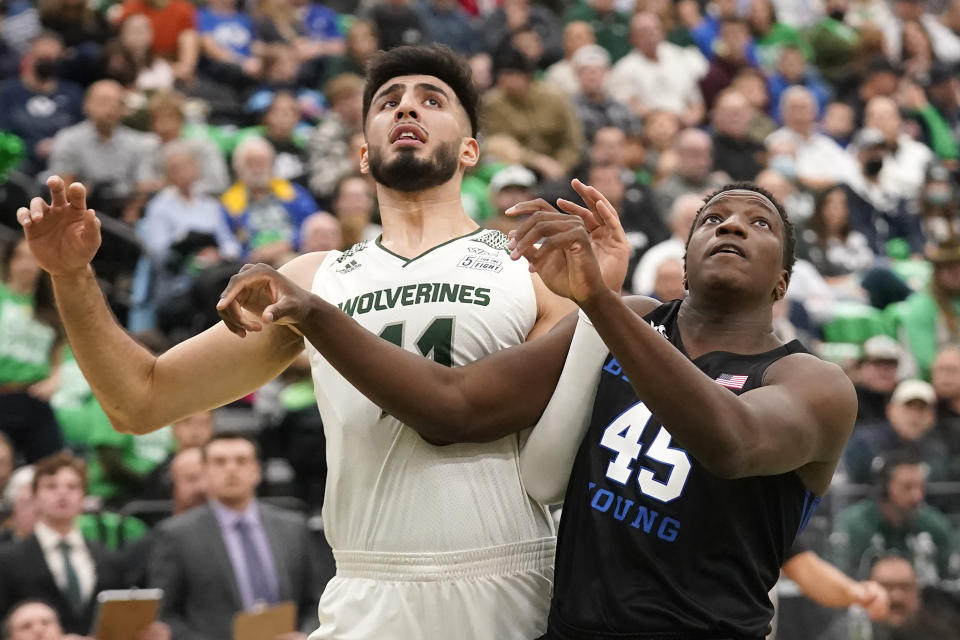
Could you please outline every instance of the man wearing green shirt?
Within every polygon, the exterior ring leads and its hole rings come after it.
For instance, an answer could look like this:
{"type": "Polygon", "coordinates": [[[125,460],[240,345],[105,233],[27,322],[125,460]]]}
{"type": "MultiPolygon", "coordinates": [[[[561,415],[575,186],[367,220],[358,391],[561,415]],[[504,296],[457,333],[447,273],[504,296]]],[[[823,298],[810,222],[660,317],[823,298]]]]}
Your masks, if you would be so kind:
{"type": "Polygon", "coordinates": [[[892,552],[900,554],[910,559],[916,569],[921,582],[928,583],[951,577],[951,558],[954,554],[949,521],[945,515],[925,503],[926,470],[923,461],[911,450],[901,450],[887,456],[877,480],[878,495],[858,502],[839,513],[835,523],[835,532],[838,536],[837,562],[851,575],[865,576],[876,559],[892,552]]]}
{"type": "Polygon", "coordinates": [[[576,21],[582,21],[591,25],[595,35],[596,43],[606,49],[610,56],[612,62],[616,62],[630,51],[629,32],[629,16],[615,10],[613,0],[579,0],[570,7],[565,16],[565,23],[576,21]]]}

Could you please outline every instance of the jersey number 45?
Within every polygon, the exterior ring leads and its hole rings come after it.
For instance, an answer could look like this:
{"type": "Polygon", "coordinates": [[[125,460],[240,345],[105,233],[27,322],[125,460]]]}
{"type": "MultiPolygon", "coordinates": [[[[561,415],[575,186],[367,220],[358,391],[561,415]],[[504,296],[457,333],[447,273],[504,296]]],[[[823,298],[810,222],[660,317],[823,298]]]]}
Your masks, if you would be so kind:
{"type": "MultiPolygon", "coordinates": [[[[639,441],[646,427],[651,421],[651,411],[641,402],[637,402],[617,417],[605,428],[600,442],[601,446],[617,453],[616,457],[608,463],[606,477],[625,486],[635,471],[631,465],[641,454],[643,446],[639,441]]],[[[661,502],[669,502],[681,496],[691,470],[691,463],[687,454],[683,449],[671,447],[671,435],[661,426],[656,436],[644,453],[645,458],[670,466],[670,470],[665,482],[658,481],[653,470],[640,466],[636,475],[636,481],[642,493],[661,502]]]]}

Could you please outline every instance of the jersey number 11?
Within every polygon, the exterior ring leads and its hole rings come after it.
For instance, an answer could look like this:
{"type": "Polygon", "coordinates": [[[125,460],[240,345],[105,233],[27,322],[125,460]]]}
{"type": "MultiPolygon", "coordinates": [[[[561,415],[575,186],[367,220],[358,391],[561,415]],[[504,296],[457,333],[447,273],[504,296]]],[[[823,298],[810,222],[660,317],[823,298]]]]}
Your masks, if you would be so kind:
{"type": "MultiPolygon", "coordinates": [[[[415,346],[424,357],[431,358],[437,363],[448,367],[452,366],[452,344],[454,328],[454,317],[435,317],[415,341],[415,346]]],[[[380,337],[402,348],[407,348],[404,344],[405,321],[386,325],[379,334],[380,337]]]]}

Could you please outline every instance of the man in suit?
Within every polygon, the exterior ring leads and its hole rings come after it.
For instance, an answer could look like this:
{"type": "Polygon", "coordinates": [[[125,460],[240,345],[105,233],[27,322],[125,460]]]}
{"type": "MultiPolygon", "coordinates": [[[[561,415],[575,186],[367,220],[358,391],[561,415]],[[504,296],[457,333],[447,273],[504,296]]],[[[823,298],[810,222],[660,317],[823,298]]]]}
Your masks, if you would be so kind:
{"type": "Polygon", "coordinates": [[[23,540],[7,546],[0,555],[0,616],[6,615],[16,603],[26,599],[41,599],[49,602],[58,615],[65,632],[86,635],[90,630],[96,604],[96,594],[103,590],[125,587],[119,563],[102,548],[84,540],[75,520],[82,512],[86,486],[85,464],[70,453],[62,452],[51,455],[37,462],[32,485],[39,518],[32,534],[23,540]]]}
{"type": "MultiPolygon", "coordinates": [[[[255,491],[261,477],[257,445],[243,434],[222,432],[214,436],[202,449],[209,500],[207,504],[171,518],[159,525],[149,561],[149,584],[165,590],[160,618],[170,625],[176,640],[221,640],[232,636],[232,620],[238,612],[250,610],[258,603],[271,604],[292,600],[298,607],[298,627],[305,633],[317,627],[316,606],[319,596],[319,589],[307,527],[303,516],[272,507],[255,499],[255,491]]],[[[305,634],[297,632],[266,640],[305,639],[305,634]]]]}

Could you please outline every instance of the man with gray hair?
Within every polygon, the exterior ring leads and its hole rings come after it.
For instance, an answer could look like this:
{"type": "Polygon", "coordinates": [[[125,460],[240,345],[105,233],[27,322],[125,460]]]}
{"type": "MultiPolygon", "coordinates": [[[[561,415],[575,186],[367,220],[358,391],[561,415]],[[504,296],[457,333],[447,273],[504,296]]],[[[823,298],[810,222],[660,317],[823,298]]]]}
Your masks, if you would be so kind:
{"type": "Polygon", "coordinates": [[[320,209],[305,187],[273,175],[274,149],[264,138],[253,136],[240,141],[233,154],[232,163],[237,180],[221,197],[221,203],[228,216],[229,224],[242,245],[244,257],[248,262],[263,262],[276,265],[282,264],[300,245],[300,227],[307,216],[320,209]]]}
{"type": "Polygon", "coordinates": [[[784,126],[770,134],[765,141],[768,148],[778,143],[793,143],[797,179],[805,186],[815,190],[824,188],[837,183],[844,182],[857,171],[853,161],[835,141],[818,131],[816,118],[817,106],[815,98],[810,90],[801,86],[792,86],[782,93],[779,106],[781,118],[784,126]]]}

